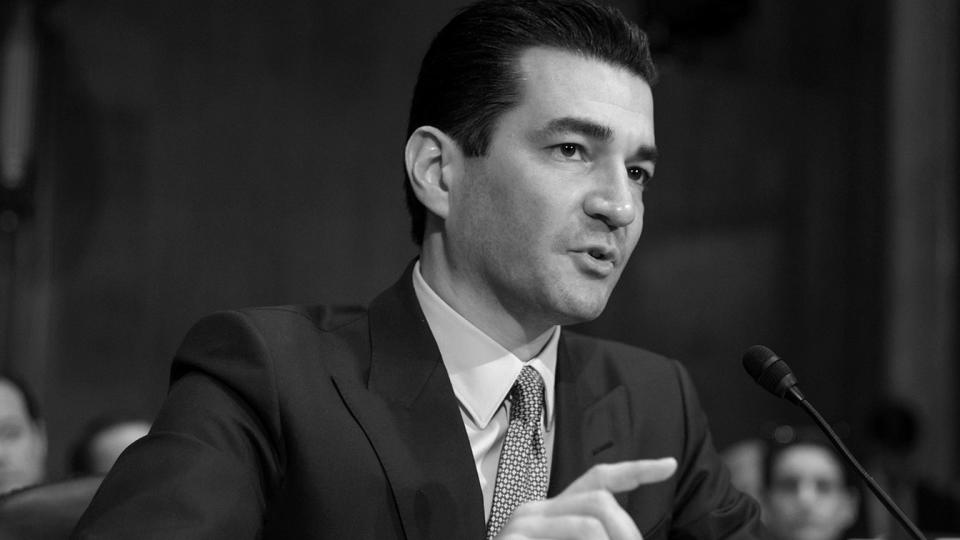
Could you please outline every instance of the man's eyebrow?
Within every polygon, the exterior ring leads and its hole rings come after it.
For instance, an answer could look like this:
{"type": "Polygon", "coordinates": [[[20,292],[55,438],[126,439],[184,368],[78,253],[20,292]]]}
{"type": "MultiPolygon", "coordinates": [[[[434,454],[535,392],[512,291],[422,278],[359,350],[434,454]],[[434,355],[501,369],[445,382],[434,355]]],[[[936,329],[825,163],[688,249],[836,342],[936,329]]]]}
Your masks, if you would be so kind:
{"type": "Polygon", "coordinates": [[[544,127],[536,131],[537,135],[542,136],[546,136],[564,133],[576,133],[594,139],[601,141],[607,141],[611,139],[613,135],[613,131],[610,127],[602,125],[592,121],[573,117],[565,117],[552,120],[544,127]]]}
{"type": "MultiPolygon", "coordinates": [[[[552,120],[544,127],[536,131],[536,135],[540,137],[566,133],[574,133],[603,142],[613,139],[613,130],[609,127],[590,120],[573,117],[564,117],[552,120]]],[[[634,156],[637,160],[656,162],[658,158],[658,152],[655,146],[645,145],[638,148],[634,156]]]]}
{"type": "Polygon", "coordinates": [[[658,151],[655,146],[645,145],[640,147],[634,155],[636,159],[643,161],[649,161],[655,163],[657,162],[659,155],[658,151]]]}

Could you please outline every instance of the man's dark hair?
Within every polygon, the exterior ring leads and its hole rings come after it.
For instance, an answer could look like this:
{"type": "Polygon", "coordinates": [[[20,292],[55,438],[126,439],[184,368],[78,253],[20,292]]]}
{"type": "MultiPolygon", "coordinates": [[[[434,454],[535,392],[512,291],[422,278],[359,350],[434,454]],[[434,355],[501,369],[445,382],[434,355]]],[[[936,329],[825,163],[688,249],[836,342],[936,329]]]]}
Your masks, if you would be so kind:
{"type": "Polygon", "coordinates": [[[0,381],[6,381],[19,391],[23,399],[26,411],[30,419],[35,423],[39,423],[42,419],[39,405],[34,395],[24,381],[18,376],[12,373],[0,371],[0,381]]]}
{"type": "MultiPolygon", "coordinates": [[[[435,37],[423,59],[414,92],[408,124],[407,137],[420,126],[434,126],[454,139],[467,156],[475,157],[485,155],[497,118],[520,100],[518,58],[526,49],[539,46],[560,49],[628,69],[652,85],[657,77],[646,35],[617,9],[588,0],[482,0],[461,10],[435,37]]],[[[416,197],[409,183],[405,181],[407,204],[411,215],[413,240],[422,245],[427,210],[416,197]]]]}

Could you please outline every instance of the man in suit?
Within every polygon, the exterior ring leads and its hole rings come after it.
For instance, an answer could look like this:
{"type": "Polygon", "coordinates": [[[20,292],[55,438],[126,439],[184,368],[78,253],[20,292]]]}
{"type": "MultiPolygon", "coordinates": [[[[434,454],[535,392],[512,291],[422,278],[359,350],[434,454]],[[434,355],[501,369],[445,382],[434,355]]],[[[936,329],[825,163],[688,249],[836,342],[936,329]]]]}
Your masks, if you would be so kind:
{"type": "Polygon", "coordinates": [[[642,228],[643,192],[654,171],[656,158],[651,87],[655,74],[645,36],[618,12],[585,0],[490,0],[464,9],[436,36],[423,61],[414,94],[405,153],[407,197],[421,256],[365,310],[295,305],[221,313],[204,319],[189,332],[174,361],[170,394],[149,435],[131,446],[116,463],[77,529],[78,538],[243,538],[258,537],[415,539],[526,538],[751,538],[760,534],[757,505],[733,488],[715,452],[691,382],[681,365],[636,348],[576,335],[560,326],[599,316],[639,237],[642,228]]]}

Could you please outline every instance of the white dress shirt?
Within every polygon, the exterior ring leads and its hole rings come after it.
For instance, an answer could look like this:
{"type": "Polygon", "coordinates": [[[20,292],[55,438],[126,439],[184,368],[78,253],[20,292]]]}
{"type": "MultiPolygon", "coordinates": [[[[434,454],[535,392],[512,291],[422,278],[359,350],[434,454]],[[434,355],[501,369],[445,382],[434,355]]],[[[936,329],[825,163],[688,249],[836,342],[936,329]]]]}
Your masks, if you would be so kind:
{"type": "Polygon", "coordinates": [[[546,343],[537,355],[525,362],[506,349],[459,314],[434,292],[423,278],[418,261],[413,272],[413,285],[419,303],[436,341],[453,388],[472,450],[484,502],[485,519],[489,518],[500,454],[509,423],[509,402],[506,397],[523,367],[528,364],[538,371],[545,384],[543,432],[547,463],[552,463],[554,432],[554,382],[560,326],[555,326],[536,339],[540,340],[550,334],[546,343]]]}

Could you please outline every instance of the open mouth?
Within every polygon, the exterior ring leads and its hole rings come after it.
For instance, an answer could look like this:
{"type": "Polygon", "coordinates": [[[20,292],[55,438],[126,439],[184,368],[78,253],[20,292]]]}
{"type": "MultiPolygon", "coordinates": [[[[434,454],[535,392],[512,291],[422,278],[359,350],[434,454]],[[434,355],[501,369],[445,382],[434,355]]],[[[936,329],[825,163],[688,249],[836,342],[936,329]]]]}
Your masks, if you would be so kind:
{"type": "Polygon", "coordinates": [[[587,248],[580,252],[581,269],[590,275],[604,278],[610,275],[614,270],[616,266],[617,252],[615,249],[608,249],[601,247],[587,248]]]}
{"type": "Polygon", "coordinates": [[[612,260],[612,254],[609,252],[599,248],[592,248],[587,251],[589,256],[596,260],[601,261],[607,262],[612,260]]]}

